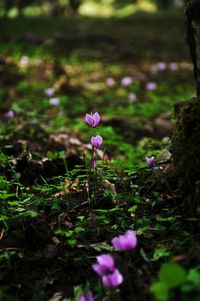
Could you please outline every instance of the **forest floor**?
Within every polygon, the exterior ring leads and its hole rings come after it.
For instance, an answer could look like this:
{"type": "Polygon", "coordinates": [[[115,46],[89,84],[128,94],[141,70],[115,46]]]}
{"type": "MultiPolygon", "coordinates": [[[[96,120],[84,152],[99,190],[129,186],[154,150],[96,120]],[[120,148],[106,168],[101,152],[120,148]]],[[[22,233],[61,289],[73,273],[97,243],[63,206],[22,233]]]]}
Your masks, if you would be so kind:
{"type": "Polygon", "coordinates": [[[95,300],[143,301],[147,300],[168,301],[199,301],[200,287],[200,260],[199,211],[194,215],[183,212],[176,180],[173,175],[172,157],[170,151],[170,140],[174,123],[173,106],[177,101],[188,100],[196,94],[193,74],[185,38],[184,14],[175,12],[150,15],[141,13],[127,18],[97,19],[82,17],[48,19],[44,18],[0,19],[0,79],[2,86],[0,93],[1,102],[0,151],[0,300],[5,301],[77,300],[83,290],[89,286],[95,295],[95,300]],[[119,289],[107,295],[92,267],[96,257],[103,253],[111,253],[125,279],[119,289]],[[123,253],[114,251],[111,242],[112,238],[124,233],[128,228],[136,232],[138,243],[127,259],[123,253]],[[90,168],[92,151],[90,139],[93,134],[103,136],[102,148],[97,150],[97,168],[90,168]],[[100,125],[93,130],[85,123],[85,114],[97,111],[101,117],[100,125]],[[155,156],[156,166],[148,168],[145,158],[155,156]]]}

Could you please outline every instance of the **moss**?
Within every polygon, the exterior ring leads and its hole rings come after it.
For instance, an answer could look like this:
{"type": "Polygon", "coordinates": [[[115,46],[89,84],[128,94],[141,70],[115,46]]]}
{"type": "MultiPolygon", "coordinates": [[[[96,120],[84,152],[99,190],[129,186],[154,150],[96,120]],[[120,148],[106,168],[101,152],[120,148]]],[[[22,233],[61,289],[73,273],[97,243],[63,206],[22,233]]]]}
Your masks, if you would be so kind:
{"type": "Polygon", "coordinates": [[[172,139],[173,145],[172,151],[174,160],[175,172],[178,180],[179,192],[183,199],[183,205],[185,209],[191,211],[197,208],[198,204],[199,197],[200,173],[200,99],[194,98],[189,101],[177,103],[175,107],[175,114],[177,120],[172,139]]]}

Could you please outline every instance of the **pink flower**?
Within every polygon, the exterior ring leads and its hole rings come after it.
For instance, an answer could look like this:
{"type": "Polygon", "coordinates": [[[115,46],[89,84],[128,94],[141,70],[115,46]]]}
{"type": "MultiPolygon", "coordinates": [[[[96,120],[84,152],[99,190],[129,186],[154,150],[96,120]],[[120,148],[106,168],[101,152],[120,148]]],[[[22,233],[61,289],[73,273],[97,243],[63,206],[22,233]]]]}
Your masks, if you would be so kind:
{"type": "Polygon", "coordinates": [[[49,87],[51,88],[48,88],[44,90],[44,94],[49,97],[52,97],[54,95],[55,91],[53,87],[49,87]]]}
{"type": "Polygon", "coordinates": [[[107,86],[110,88],[114,87],[116,83],[114,79],[112,78],[107,78],[106,81],[107,86]]]}
{"type": "Polygon", "coordinates": [[[102,278],[102,282],[105,288],[111,289],[110,288],[114,289],[118,287],[123,281],[123,277],[119,271],[118,269],[115,269],[113,273],[106,275],[105,274],[102,278]]]}
{"type": "Polygon", "coordinates": [[[131,92],[128,94],[128,98],[130,102],[132,102],[136,101],[137,97],[135,93],[131,92]]]}
{"type": "Polygon", "coordinates": [[[172,71],[177,71],[178,69],[178,64],[174,62],[170,62],[172,63],[169,63],[169,69],[172,71]]]}
{"type": "Polygon", "coordinates": [[[154,82],[148,82],[146,85],[146,90],[151,91],[158,89],[157,88],[157,84],[154,82]]]}
{"type": "Polygon", "coordinates": [[[132,250],[136,247],[137,243],[137,239],[136,235],[133,231],[129,230],[127,230],[125,234],[114,238],[112,240],[113,247],[117,250],[122,251],[127,251],[132,250]]]}
{"type": "Polygon", "coordinates": [[[167,66],[168,65],[164,62],[161,62],[157,64],[158,70],[162,71],[166,70],[167,66]]]}
{"type": "Polygon", "coordinates": [[[91,142],[92,146],[96,149],[99,149],[103,141],[103,138],[99,135],[95,136],[92,136],[91,138],[91,142]]]}
{"type": "Polygon", "coordinates": [[[50,98],[49,100],[49,104],[53,106],[55,106],[59,104],[60,100],[58,97],[53,97],[55,98],[50,98]]]}
{"type": "Polygon", "coordinates": [[[81,295],[78,300],[79,301],[93,301],[94,299],[93,300],[93,295],[91,291],[88,291],[87,295],[81,295]]]}
{"type": "Polygon", "coordinates": [[[155,160],[154,156],[150,157],[146,157],[146,161],[147,165],[149,168],[153,168],[155,164],[155,160]]]}
{"type": "Polygon", "coordinates": [[[8,119],[10,119],[14,118],[14,116],[15,114],[13,110],[9,110],[5,115],[8,119]]]}
{"type": "Polygon", "coordinates": [[[92,265],[93,270],[100,276],[102,276],[113,273],[115,269],[115,265],[114,260],[112,256],[108,254],[101,254],[103,255],[97,256],[97,263],[92,265]]]}
{"type": "Polygon", "coordinates": [[[91,126],[95,128],[96,127],[97,127],[100,121],[100,116],[98,112],[97,112],[93,114],[92,113],[90,114],[86,114],[85,119],[86,123],[91,126]]]}
{"type": "Polygon", "coordinates": [[[121,85],[125,87],[126,87],[132,84],[133,83],[133,79],[131,77],[127,76],[125,78],[124,76],[121,80],[121,85]]]}

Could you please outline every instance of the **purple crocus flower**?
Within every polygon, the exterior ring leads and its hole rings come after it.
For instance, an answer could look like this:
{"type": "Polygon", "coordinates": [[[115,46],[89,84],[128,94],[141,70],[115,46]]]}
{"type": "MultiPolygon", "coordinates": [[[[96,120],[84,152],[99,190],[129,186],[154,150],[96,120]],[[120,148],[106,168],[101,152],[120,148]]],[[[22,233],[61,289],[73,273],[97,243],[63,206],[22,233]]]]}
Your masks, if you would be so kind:
{"type": "Polygon", "coordinates": [[[95,272],[100,276],[109,275],[107,274],[112,274],[115,270],[115,265],[114,260],[112,256],[108,254],[103,254],[101,255],[96,257],[97,259],[97,263],[93,264],[92,267],[95,272]]]}
{"type": "Polygon", "coordinates": [[[50,98],[49,100],[49,104],[53,106],[55,106],[59,104],[60,100],[58,97],[53,97],[55,98],[50,98]]]}
{"type": "Polygon", "coordinates": [[[13,110],[9,110],[5,115],[8,119],[10,119],[14,118],[14,116],[15,114],[13,110]]]}
{"type": "Polygon", "coordinates": [[[112,243],[114,248],[117,250],[122,251],[127,251],[132,250],[136,247],[137,243],[137,238],[135,232],[134,232],[131,230],[127,230],[124,235],[121,235],[112,239],[112,243]]]}
{"type": "Polygon", "coordinates": [[[112,78],[107,78],[106,81],[107,86],[110,88],[114,87],[116,83],[114,79],[112,78]]]}
{"type": "Polygon", "coordinates": [[[118,287],[123,281],[123,277],[119,271],[118,269],[115,269],[113,273],[106,275],[105,274],[102,278],[102,282],[105,288],[110,289],[114,289],[118,287]]]}
{"type": "Polygon", "coordinates": [[[146,85],[146,90],[151,91],[153,91],[157,89],[157,84],[154,82],[148,82],[146,85]]]}
{"type": "Polygon", "coordinates": [[[127,76],[126,76],[122,78],[121,81],[121,85],[125,87],[126,87],[132,84],[133,83],[133,79],[131,77],[127,76]]]}
{"type": "Polygon", "coordinates": [[[51,88],[48,88],[44,90],[44,94],[49,97],[52,97],[54,95],[55,91],[53,87],[49,87],[51,88]]]}
{"type": "Polygon", "coordinates": [[[95,113],[87,114],[86,113],[85,119],[86,123],[94,128],[97,127],[100,121],[100,116],[98,112],[95,113]]]}
{"type": "Polygon", "coordinates": [[[155,160],[154,156],[150,157],[146,157],[146,161],[147,165],[149,168],[153,168],[155,164],[155,160]]]}
{"type": "Polygon", "coordinates": [[[78,300],[79,301],[93,301],[94,300],[93,295],[91,291],[88,291],[87,295],[81,295],[78,300]]]}
{"type": "Polygon", "coordinates": [[[99,149],[103,141],[103,138],[99,135],[95,136],[92,136],[91,138],[91,142],[92,146],[96,149],[99,149]]]}

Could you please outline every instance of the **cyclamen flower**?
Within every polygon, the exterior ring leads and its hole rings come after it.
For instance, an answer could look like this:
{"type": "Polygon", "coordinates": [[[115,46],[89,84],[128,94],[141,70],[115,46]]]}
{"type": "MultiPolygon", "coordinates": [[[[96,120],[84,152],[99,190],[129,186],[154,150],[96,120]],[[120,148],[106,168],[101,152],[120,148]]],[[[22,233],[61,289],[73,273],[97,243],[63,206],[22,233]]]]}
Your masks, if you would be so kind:
{"type": "Polygon", "coordinates": [[[112,256],[108,254],[103,254],[101,255],[96,257],[97,259],[97,263],[93,264],[92,267],[95,272],[100,276],[106,276],[104,275],[112,274],[115,270],[115,265],[114,260],[112,256]]]}
{"type": "Polygon", "coordinates": [[[114,79],[112,78],[107,78],[106,81],[107,86],[110,88],[114,87],[116,83],[114,79]]]}
{"type": "Polygon", "coordinates": [[[60,100],[58,97],[53,97],[55,98],[50,98],[49,100],[49,104],[53,106],[55,106],[59,104],[60,100]]]}
{"type": "Polygon", "coordinates": [[[146,85],[146,90],[151,91],[158,89],[157,88],[157,84],[154,82],[148,82],[146,85]]]}
{"type": "Polygon", "coordinates": [[[113,273],[112,274],[104,275],[102,278],[102,282],[105,288],[111,289],[109,288],[113,289],[117,288],[123,281],[123,277],[119,271],[118,269],[115,269],[113,273]]]}
{"type": "Polygon", "coordinates": [[[128,98],[130,102],[134,102],[137,98],[136,94],[132,92],[131,91],[128,95],[128,98]]]}
{"type": "Polygon", "coordinates": [[[15,114],[13,110],[9,110],[5,115],[7,118],[12,119],[13,118],[15,114]]]}
{"type": "Polygon", "coordinates": [[[169,63],[169,69],[172,71],[177,71],[178,69],[178,64],[174,62],[170,62],[172,63],[169,63]]]}
{"type": "Polygon", "coordinates": [[[44,90],[44,94],[49,97],[52,97],[54,95],[55,91],[53,87],[49,87],[51,88],[48,88],[44,90]]]}
{"type": "Polygon", "coordinates": [[[86,123],[91,126],[95,128],[96,127],[97,127],[100,121],[100,116],[98,112],[97,112],[93,114],[92,113],[90,114],[86,114],[85,119],[86,123]]]}
{"type": "Polygon", "coordinates": [[[149,168],[153,168],[155,164],[155,160],[154,156],[150,157],[146,157],[146,161],[147,165],[149,168]]]}
{"type": "Polygon", "coordinates": [[[92,146],[96,149],[99,149],[103,141],[103,138],[99,135],[95,136],[92,136],[91,141],[92,146]]]}
{"type": "Polygon", "coordinates": [[[127,230],[124,235],[121,235],[112,239],[112,242],[113,246],[116,250],[123,251],[127,251],[132,250],[136,247],[137,243],[137,239],[136,235],[133,231],[129,230],[127,230]]]}
{"type": "Polygon", "coordinates": [[[93,295],[91,291],[88,291],[87,295],[81,295],[79,299],[77,300],[80,301],[93,301],[94,300],[93,295]]]}
{"type": "Polygon", "coordinates": [[[167,66],[168,65],[164,62],[161,62],[157,64],[158,68],[158,70],[162,71],[166,70],[167,66]]]}
{"type": "Polygon", "coordinates": [[[125,78],[124,76],[121,80],[121,85],[125,87],[126,87],[132,84],[133,83],[133,79],[131,77],[127,76],[125,78]]]}

